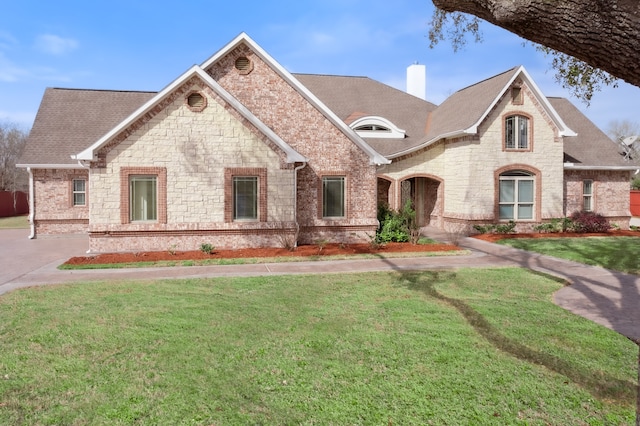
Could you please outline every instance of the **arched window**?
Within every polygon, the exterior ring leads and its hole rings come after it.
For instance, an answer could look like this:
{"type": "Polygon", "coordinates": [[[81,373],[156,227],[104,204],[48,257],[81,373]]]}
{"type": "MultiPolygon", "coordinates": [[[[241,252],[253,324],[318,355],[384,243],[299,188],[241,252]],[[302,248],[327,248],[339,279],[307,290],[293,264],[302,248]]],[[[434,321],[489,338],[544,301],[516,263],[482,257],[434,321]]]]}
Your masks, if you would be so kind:
{"type": "Polygon", "coordinates": [[[350,127],[356,131],[358,135],[364,138],[388,138],[401,139],[405,138],[405,130],[399,128],[390,121],[382,117],[376,116],[366,116],[358,119],[351,123],[350,127]]]}
{"type": "Polygon", "coordinates": [[[510,150],[530,150],[529,133],[529,123],[530,121],[528,117],[521,115],[512,115],[505,118],[505,130],[504,134],[505,138],[504,143],[505,149],[510,150]]]}
{"type": "Polygon", "coordinates": [[[534,206],[535,194],[535,177],[532,173],[521,170],[514,170],[500,174],[499,179],[499,220],[534,220],[535,204],[534,206]]]}

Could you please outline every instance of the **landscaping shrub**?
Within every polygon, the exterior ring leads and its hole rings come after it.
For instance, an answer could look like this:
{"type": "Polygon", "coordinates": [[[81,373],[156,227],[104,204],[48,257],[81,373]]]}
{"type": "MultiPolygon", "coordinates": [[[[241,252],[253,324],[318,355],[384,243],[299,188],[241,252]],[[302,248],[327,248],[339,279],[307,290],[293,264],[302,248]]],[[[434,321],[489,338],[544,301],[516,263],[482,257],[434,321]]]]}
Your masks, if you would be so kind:
{"type": "Polygon", "coordinates": [[[376,238],[376,242],[384,244],[390,242],[417,242],[419,237],[419,230],[415,218],[415,212],[411,206],[411,202],[407,201],[402,209],[397,212],[389,208],[384,204],[378,205],[378,219],[380,223],[380,228],[377,233],[376,238]]]}
{"type": "Polygon", "coordinates": [[[563,218],[554,218],[547,222],[536,225],[533,228],[534,231],[542,233],[558,233],[573,229],[573,224],[571,218],[565,217],[563,218]]]}
{"type": "Polygon", "coordinates": [[[490,233],[506,234],[514,232],[516,224],[512,219],[507,223],[494,224],[478,225],[474,225],[473,228],[481,234],[490,233]]]}
{"type": "Polygon", "coordinates": [[[606,232],[610,230],[611,226],[608,220],[601,215],[593,212],[581,211],[577,212],[574,212],[571,216],[573,231],[580,233],[593,233],[606,232]]]}
{"type": "Polygon", "coordinates": [[[200,247],[200,250],[205,253],[207,254],[211,254],[215,249],[216,248],[212,245],[208,243],[202,243],[200,247]]]}

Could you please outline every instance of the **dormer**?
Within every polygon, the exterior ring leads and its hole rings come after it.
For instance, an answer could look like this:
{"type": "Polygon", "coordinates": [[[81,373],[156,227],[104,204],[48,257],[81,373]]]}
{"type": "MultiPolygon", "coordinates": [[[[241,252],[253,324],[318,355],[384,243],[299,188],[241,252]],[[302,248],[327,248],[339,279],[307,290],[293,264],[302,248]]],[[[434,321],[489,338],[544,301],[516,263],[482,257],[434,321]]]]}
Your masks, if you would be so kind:
{"type": "Polygon", "coordinates": [[[385,118],[377,116],[366,116],[358,119],[351,123],[350,126],[357,134],[363,138],[378,138],[401,139],[405,138],[405,130],[401,129],[385,118]]]}

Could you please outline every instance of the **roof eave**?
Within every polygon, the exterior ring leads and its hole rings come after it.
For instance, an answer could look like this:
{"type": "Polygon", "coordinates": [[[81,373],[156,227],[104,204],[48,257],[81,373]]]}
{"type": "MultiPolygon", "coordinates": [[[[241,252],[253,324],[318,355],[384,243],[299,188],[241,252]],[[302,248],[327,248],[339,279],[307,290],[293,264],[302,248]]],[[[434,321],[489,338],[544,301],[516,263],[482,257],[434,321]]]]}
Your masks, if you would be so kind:
{"type": "Polygon", "coordinates": [[[398,152],[387,156],[387,158],[392,159],[398,158],[412,153],[418,151],[431,145],[441,140],[451,139],[461,137],[477,134],[477,130],[474,126],[470,128],[465,130],[458,130],[442,134],[428,140],[416,146],[409,149],[398,152]]]}
{"type": "Polygon", "coordinates": [[[19,168],[43,169],[84,169],[87,168],[79,164],[39,164],[24,163],[14,165],[19,168]]]}
{"type": "Polygon", "coordinates": [[[228,52],[232,50],[242,43],[246,43],[260,58],[271,66],[278,75],[290,84],[309,102],[325,116],[329,121],[343,132],[348,138],[368,155],[370,159],[370,165],[378,165],[389,164],[392,162],[376,151],[359,136],[318,98],[307,88],[252,39],[246,33],[242,32],[222,49],[217,52],[207,60],[200,65],[204,71],[221,58],[228,52]]]}
{"type": "Polygon", "coordinates": [[[307,162],[307,158],[298,153],[275,133],[221,86],[208,74],[203,69],[196,65],[194,65],[151,99],[96,142],[92,146],[77,154],[72,156],[72,159],[93,161],[95,158],[95,153],[110,140],[129,126],[137,119],[151,110],[164,99],[164,97],[170,93],[190,78],[196,75],[206,84],[210,86],[213,90],[245,118],[286,153],[286,163],[307,162]]]}
{"type": "Polygon", "coordinates": [[[636,165],[637,166],[599,166],[579,165],[572,163],[564,162],[563,166],[565,170],[596,170],[619,171],[633,171],[640,170],[640,166],[636,165]]]}

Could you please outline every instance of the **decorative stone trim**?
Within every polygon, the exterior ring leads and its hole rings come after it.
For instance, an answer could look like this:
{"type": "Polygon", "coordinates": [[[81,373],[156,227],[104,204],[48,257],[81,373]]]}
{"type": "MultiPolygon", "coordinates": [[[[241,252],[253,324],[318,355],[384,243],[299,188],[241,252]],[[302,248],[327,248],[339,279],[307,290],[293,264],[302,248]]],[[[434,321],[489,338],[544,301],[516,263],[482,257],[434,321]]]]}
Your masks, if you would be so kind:
{"type": "Polygon", "coordinates": [[[233,215],[233,178],[242,176],[249,177],[258,177],[258,222],[267,222],[267,168],[225,168],[224,195],[224,219],[225,223],[229,223],[234,222],[233,215]]]}
{"type": "Polygon", "coordinates": [[[202,92],[198,91],[192,91],[185,96],[185,105],[190,111],[195,112],[201,112],[207,107],[208,103],[208,99],[202,92]]]}
{"type": "Polygon", "coordinates": [[[126,224],[131,223],[130,216],[130,191],[129,178],[133,175],[155,175],[157,178],[157,223],[167,224],[167,172],[166,168],[160,167],[124,167],[120,169],[120,212],[121,224],[126,224]]]}
{"type": "Polygon", "coordinates": [[[521,111],[508,111],[501,116],[502,138],[502,150],[508,152],[532,152],[534,148],[534,142],[535,138],[534,129],[534,118],[529,114],[525,112],[521,111]],[[505,123],[506,119],[513,116],[521,116],[527,118],[528,122],[528,145],[526,149],[514,148],[506,148],[506,128],[505,123]]]}
{"type": "Polygon", "coordinates": [[[253,71],[254,67],[253,61],[252,61],[246,56],[241,56],[236,58],[234,62],[234,67],[240,75],[247,75],[253,71]]]}
{"type": "Polygon", "coordinates": [[[538,222],[542,216],[542,179],[540,170],[525,164],[514,164],[502,167],[494,171],[494,220],[498,220],[499,216],[499,194],[500,176],[504,173],[511,171],[522,170],[531,173],[534,180],[534,188],[535,192],[534,197],[534,216],[532,220],[528,220],[528,222],[538,222]]]}

